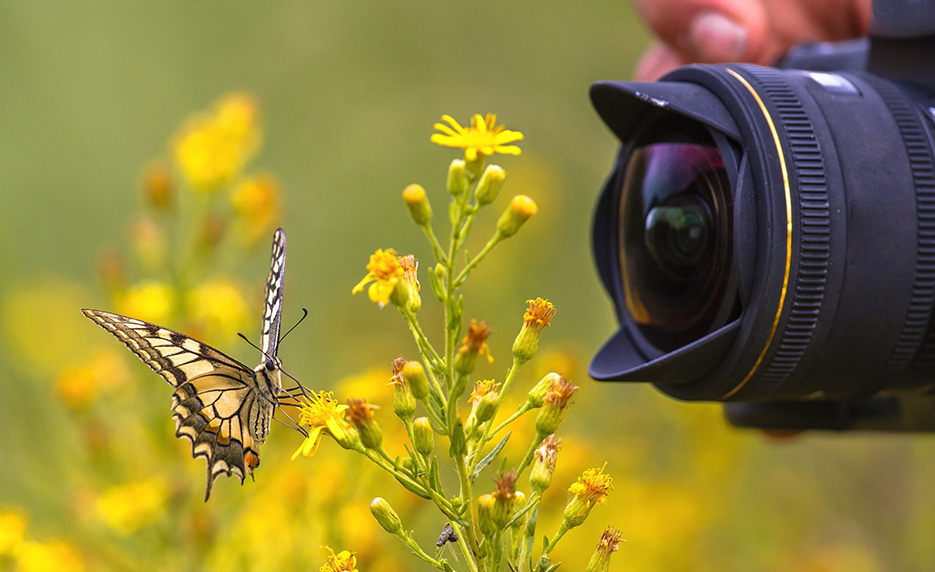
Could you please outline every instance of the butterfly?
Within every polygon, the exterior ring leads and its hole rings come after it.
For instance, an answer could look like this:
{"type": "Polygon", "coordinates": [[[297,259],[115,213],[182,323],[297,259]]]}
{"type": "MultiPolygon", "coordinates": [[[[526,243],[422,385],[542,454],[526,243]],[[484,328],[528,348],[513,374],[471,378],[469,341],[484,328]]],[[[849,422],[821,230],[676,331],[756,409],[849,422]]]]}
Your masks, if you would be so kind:
{"type": "Polygon", "coordinates": [[[172,405],[177,437],[191,440],[193,458],[204,457],[207,462],[207,486],[205,501],[209,499],[214,481],[222,475],[235,475],[242,481],[259,466],[258,447],[264,443],[268,435],[272,418],[283,394],[290,396],[283,389],[281,381],[281,359],[277,356],[282,306],[286,242],[285,231],[281,227],[274,232],[270,273],[266,282],[262,328],[262,361],[253,370],[211,346],[171,329],[130,317],[99,310],[81,309],[86,316],[116,337],[145,363],[175,388],[172,405]]]}

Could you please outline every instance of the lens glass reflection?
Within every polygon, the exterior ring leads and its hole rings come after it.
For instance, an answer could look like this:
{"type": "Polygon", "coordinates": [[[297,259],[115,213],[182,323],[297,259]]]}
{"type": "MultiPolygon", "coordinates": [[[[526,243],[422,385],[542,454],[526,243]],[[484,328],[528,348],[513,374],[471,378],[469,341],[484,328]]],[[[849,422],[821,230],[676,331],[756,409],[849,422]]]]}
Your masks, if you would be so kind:
{"type": "Polygon", "coordinates": [[[670,351],[697,339],[722,324],[718,323],[723,305],[729,302],[727,289],[730,279],[732,237],[730,184],[722,155],[713,144],[670,142],[658,142],[637,147],[631,154],[624,175],[620,203],[620,250],[623,287],[627,308],[633,320],[650,343],[663,351],[670,351]]]}

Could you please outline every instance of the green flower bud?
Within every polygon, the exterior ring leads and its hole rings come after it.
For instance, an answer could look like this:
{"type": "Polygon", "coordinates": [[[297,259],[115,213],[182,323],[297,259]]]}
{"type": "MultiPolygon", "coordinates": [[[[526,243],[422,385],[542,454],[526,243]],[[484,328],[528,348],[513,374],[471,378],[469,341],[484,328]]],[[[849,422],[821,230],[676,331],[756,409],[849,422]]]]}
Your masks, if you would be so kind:
{"type": "Polygon", "coordinates": [[[432,210],[425,191],[421,185],[415,184],[411,184],[404,189],[402,196],[412,218],[417,225],[424,227],[429,226],[432,216],[432,210]]]}
{"type": "Polygon", "coordinates": [[[360,436],[360,440],[364,447],[368,449],[380,449],[382,442],[382,432],[375,420],[373,412],[374,407],[361,399],[347,399],[348,408],[346,414],[348,420],[357,430],[360,436]]]}
{"type": "MultiPolygon", "coordinates": [[[[515,495],[512,518],[526,506],[527,500],[524,493],[521,491],[516,491],[515,495]]],[[[512,529],[514,533],[517,533],[523,524],[524,518],[519,518],[512,525],[512,529]]]]}
{"type": "Polygon", "coordinates": [[[603,533],[595,551],[588,563],[585,572],[609,572],[609,563],[611,555],[618,550],[618,544],[622,541],[620,532],[609,526],[603,533]]]}
{"type": "Polygon", "coordinates": [[[495,503],[491,511],[491,516],[498,529],[503,529],[514,513],[514,508],[516,497],[515,486],[516,476],[515,471],[511,471],[501,475],[500,478],[495,480],[498,489],[493,493],[495,503]]]}
{"type": "Polygon", "coordinates": [[[424,456],[428,456],[432,451],[434,447],[434,431],[431,426],[430,421],[425,417],[418,417],[413,422],[413,437],[414,441],[413,446],[418,453],[424,456]]]}
{"type": "Polygon", "coordinates": [[[465,455],[467,451],[466,448],[466,441],[462,419],[457,419],[451,434],[450,439],[449,455],[453,458],[465,455]]]}
{"type": "Polygon", "coordinates": [[[537,414],[536,427],[537,434],[544,436],[555,433],[559,425],[566,415],[571,396],[577,391],[578,387],[571,384],[559,376],[558,380],[553,383],[551,389],[545,397],[543,405],[537,414]]]}
{"type": "MultiPolygon", "coordinates": [[[[457,350],[454,361],[454,368],[456,372],[462,376],[466,376],[473,372],[476,367],[477,358],[482,355],[486,355],[488,363],[492,363],[493,359],[490,355],[486,340],[493,331],[487,326],[486,321],[478,322],[472,319],[467,333],[461,341],[461,344],[457,350]]],[[[455,393],[456,397],[461,393],[455,393]]]]}
{"type": "Polygon", "coordinates": [[[498,221],[497,225],[498,233],[504,238],[514,235],[525,222],[537,212],[537,205],[532,199],[524,195],[517,195],[512,199],[510,204],[498,221]]]}
{"type": "Polygon", "coordinates": [[[459,197],[468,192],[470,185],[470,181],[467,173],[465,169],[465,162],[462,160],[453,160],[450,165],[448,173],[447,188],[450,194],[455,197],[459,197]]]}
{"type": "Polygon", "coordinates": [[[552,388],[553,384],[562,378],[559,374],[552,372],[543,377],[528,393],[526,403],[531,408],[537,408],[542,406],[546,396],[552,388]]]}
{"type": "Polygon", "coordinates": [[[478,525],[483,535],[488,538],[492,538],[498,533],[498,528],[492,516],[496,502],[492,494],[484,494],[478,498],[478,525]]]}
{"type": "Polygon", "coordinates": [[[400,519],[388,502],[380,497],[376,497],[370,504],[370,510],[377,521],[386,531],[394,535],[399,533],[402,527],[400,519]]]}
{"type": "Polygon", "coordinates": [[[424,369],[421,363],[416,361],[408,361],[402,369],[402,373],[413,396],[417,399],[424,400],[428,394],[429,390],[429,383],[424,369]]]}
{"type": "Polygon", "coordinates": [[[555,467],[557,453],[561,439],[557,438],[552,434],[542,442],[540,446],[535,452],[535,456],[530,475],[530,484],[533,491],[541,495],[550,485],[555,467]]]}
{"type": "Polygon", "coordinates": [[[480,205],[484,205],[492,203],[497,197],[505,179],[506,173],[504,169],[497,165],[490,165],[484,171],[478,183],[475,193],[475,197],[480,205]]]}

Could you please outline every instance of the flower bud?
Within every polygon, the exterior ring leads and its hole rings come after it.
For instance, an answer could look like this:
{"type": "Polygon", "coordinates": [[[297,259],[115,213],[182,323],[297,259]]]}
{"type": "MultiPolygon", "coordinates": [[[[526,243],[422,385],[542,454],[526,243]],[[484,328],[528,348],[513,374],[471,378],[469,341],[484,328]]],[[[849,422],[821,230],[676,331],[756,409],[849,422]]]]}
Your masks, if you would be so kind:
{"type": "Polygon", "coordinates": [[[468,332],[461,341],[461,345],[457,350],[454,362],[454,368],[457,373],[463,376],[469,375],[476,367],[477,358],[481,355],[486,355],[489,363],[493,361],[488,348],[486,340],[493,331],[487,326],[486,321],[478,322],[472,319],[470,323],[468,332]]]}
{"type": "Polygon", "coordinates": [[[143,197],[146,204],[158,210],[166,210],[172,208],[174,187],[170,170],[165,164],[157,164],[149,167],[144,174],[143,179],[143,197]]]}
{"type": "Polygon", "coordinates": [[[382,442],[382,432],[375,420],[373,411],[375,406],[368,404],[365,400],[359,399],[347,399],[348,408],[346,414],[349,422],[356,428],[359,433],[361,442],[366,449],[380,449],[382,442]]]}
{"type": "Polygon", "coordinates": [[[409,254],[398,258],[399,265],[403,272],[402,277],[396,285],[395,289],[404,291],[398,296],[400,306],[403,307],[413,314],[418,313],[421,308],[420,285],[417,275],[418,266],[418,262],[413,255],[409,254]]]}
{"type": "Polygon", "coordinates": [[[416,408],[416,400],[408,384],[404,382],[394,385],[394,393],[393,404],[394,412],[402,421],[411,420],[416,408]]]}
{"type": "Polygon", "coordinates": [[[413,422],[413,446],[418,453],[424,456],[428,456],[432,451],[434,447],[434,431],[431,426],[430,421],[425,417],[418,417],[413,422]]]}
{"type": "Polygon", "coordinates": [[[514,235],[525,222],[537,212],[537,205],[532,199],[524,195],[517,195],[512,199],[510,204],[498,221],[497,225],[498,233],[504,238],[514,235]]]}
{"type": "Polygon", "coordinates": [[[420,185],[416,184],[411,184],[405,188],[402,194],[404,202],[414,222],[421,227],[426,227],[430,223],[432,216],[432,210],[424,188],[420,185]]]}
{"type": "Polygon", "coordinates": [[[561,439],[551,435],[546,438],[535,452],[535,459],[533,463],[530,475],[530,484],[533,491],[541,495],[550,485],[555,467],[557,453],[561,439]]]}
{"type": "Polygon", "coordinates": [[[484,171],[478,183],[475,193],[475,197],[480,205],[484,205],[492,203],[497,197],[505,179],[506,173],[504,169],[497,165],[490,165],[484,171]]]}
{"type": "Polygon", "coordinates": [[[542,406],[545,398],[555,382],[562,378],[559,374],[552,372],[544,376],[528,393],[526,403],[527,407],[532,408],[537,408],[542,406]]]}
{"type": "Polygon", "coordinates": [[[450,165],[448,173],[447,188],[450,194],[455,197],[459,197],[468,192],[470,185],[470,181],[467,173],[465,169],[465,162],[462,160],[453,160],[450,165]]]}
{"type": "Polygon", "coordinates": [[[484,494],[478,498],[478,525],[483,535],[488,538],[492,538],[496,535],[498,528],[492,516],[496,502],[492,494],[484,494]]]}
{"type": "Polygon", "coordinates": [[[370,504],[370,510],[377,521],[386,531],[392,534],[398,534],[402,528],[400,519],[388,502],[380,497],[376,497],[370,504]]]}
{"type": "Polygon", "coordinates": [[[449,456],[453,458],[465,455],[467,451],[466,446],[466,440],[462,419],[457,419],[452,430],[450,437],[449,456]]]}
{"type": "Polygon", "coordinates": [[[416,399],[423,400],[427,397],[429,390],[429,383],[424,369],[421,363],[417,361],[409,361],[403,366],[402,373],[413,395],[416,399]]]}
{"type": "MultiPolygon", "coordinates": [[[[517,491],[513,494],[515,495],[512,518],[526,506],[527,500],[524,493],[521,491],[517,491]]],[[[515,521],[512,525],[512,529],[514,533],[518,532],[523,523],[524,519],[520,518],[515,521]]]]}
{"type": "Polygon", "coordinates": [[[514,513],[514,506],[516,498],[515,487],[516,475],[515,470],[501,475],[499,479],[495,480],[498,489],[493,493],[495,503],[491,511],[491,517],[498,529],[503,529],[514,513]]]}
{"type": "Polygon", "coordinates": [[[499,399],[500,385],[491,380],[484,380],[476,383],[471,395],[470,401],[473,405],[472,411],[480,424],[489,420],[495,415],[499,399]]]}
{"type": "Polygon", "coordinates": [[[536,420],[536,428],[537,434],[544,436],[555,432],[567,413],[570,398],[579,388],[568,382],[560,376],[558,380],[553,383],[552,388],[544,399],[543,407],[539,411],[536,420]]]}
{"type": "Polygon", "coordinates": [[[618,550],[618,545],[621,540],[621,533],[613,528],[609,526],[603,533],[595,551],[588,563],[585,572],[609,572],[609,563],[611,555],[618,550]]]}

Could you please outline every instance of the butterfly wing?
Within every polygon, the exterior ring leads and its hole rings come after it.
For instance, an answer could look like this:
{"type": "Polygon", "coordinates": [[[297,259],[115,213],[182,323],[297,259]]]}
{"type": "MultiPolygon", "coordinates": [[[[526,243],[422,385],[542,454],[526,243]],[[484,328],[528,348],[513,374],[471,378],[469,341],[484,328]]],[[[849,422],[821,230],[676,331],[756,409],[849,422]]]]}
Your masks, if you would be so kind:
{"type": "Polygon", "coordinates": [[[193,458],[204,457],[208,464],[207,500],[214,482],[220,475],[236,475],[242,482],[259,464],[258,447],[265,439],[273,409],[269,400],[258,391],[254,372],[236,360],[209,346],[173,330],[140,320],[104,311],[83,309],[86,316],[116,337],[145,363],[174,387],[173,406],[177,436],[191,439],[193,458]]]}
{"type": "Polygon", "coordinates": [[[262,329],[262,350],[264,354],[263,358],[264,363],[268,357],[276,357],[278,349],[283,294],[286,242],[286,236],[283,228],[278,228],[275,232],[273,238],[270,272],[266,283],[265,296],[265,302],[262,329]]]}

